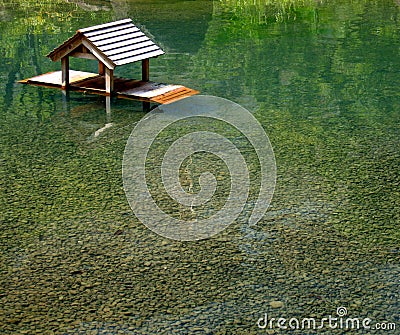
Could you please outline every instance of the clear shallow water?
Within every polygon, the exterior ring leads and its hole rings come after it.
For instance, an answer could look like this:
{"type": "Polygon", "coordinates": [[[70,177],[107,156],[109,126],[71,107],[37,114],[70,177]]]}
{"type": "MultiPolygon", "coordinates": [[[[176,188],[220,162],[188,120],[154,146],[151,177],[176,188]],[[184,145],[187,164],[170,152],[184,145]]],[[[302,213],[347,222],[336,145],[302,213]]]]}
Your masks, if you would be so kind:
{"type": "MultiPolygon", "coordinates": [[[[396,2],[344,1],[297,4],[290,10],[277,6],[239,6],[237,2],[181,1],[172,3],[165,1],[84,1],[76,2],[51,1],[38,4],[15,2],[4,5],[1,11],[1,117],[0,121],[1,175],[1,288],[0,333],[9,334],[98,334],[171,334],[264,334],[256,322],[266,313],[272,317],[299,318],[336,316],[337,307],[346,306],[349,317],[370,318],[375,322],[393,322],[399,327],[399,107],[399,6],[396,2]],[[145,115],[134,102],[113,100],[111,114],[106,114],[104,98],[73,93],[65,104],[60,91],[14,84],[17,80],[59,68],[43,56],[80,28],[129,16],[144,29],[148,30],[168,53],[150,63],[153,80],[178,83],[238,102],[251,111],[264,127],[274,148],[278,171],[277,188],[269,211],[254,230],[246,226],[246,214],[226,231],[212,239],[191,243],[168,241],[152,233],[134,217],[125,198],[121,177],[121,164],[125,143],[135,124],[145,115]],[[271,301],[282,301],[283,307],[275,308],[271,301]],[[98,137],[95,131],[111,123],[98,137]]],[[[139,73],[139,67],[127,66],[118,70],[121,75],[132,77],[139,73]]],[[[308,330],[307,334],[342,334],[343,330],[325,329],[321,331],[308,330]]],[[[95,72],[96,63],[74,64],[95,72]]],[[[358,333],[384,333],[377,329],[358,333]]],[[[280,331],[275,327],[274,332],[297,333],[293,330],[280,331]]],[[[163,207],[174,206],[166,200],[163,207]]]]}

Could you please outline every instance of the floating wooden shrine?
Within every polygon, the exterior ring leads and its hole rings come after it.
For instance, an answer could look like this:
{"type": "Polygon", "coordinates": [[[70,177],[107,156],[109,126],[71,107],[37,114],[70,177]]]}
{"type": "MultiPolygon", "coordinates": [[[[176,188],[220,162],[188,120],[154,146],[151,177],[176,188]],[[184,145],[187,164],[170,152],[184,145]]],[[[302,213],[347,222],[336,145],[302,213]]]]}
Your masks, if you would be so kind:
{"type": "Polygon", "coordinates": [[[153,82],[149,80],[149,59],[165,54],[163,50],[157,45],[138,28],[134,25],[131,18],[77,30],[75,35],[70,38],[47,55],[52,61],[61,61],[61,70],[40,75],[19,81],[20,83],[59,88],[65,90],[72,90],[104,95],[108,96],[113,95],[123,98],[142,101],[146,107],[152,103],[166,104],[199,93],[199,92],[181,85],[176,85],[153,82]],[[141,61],[142,76],[139,80],[114,77],[114,70],[118,66],[141,61]],[[98,61],[98,73],[94,73],[72,70],[69,65],[69,57],[73,57],[94,60],[98,61]]]}

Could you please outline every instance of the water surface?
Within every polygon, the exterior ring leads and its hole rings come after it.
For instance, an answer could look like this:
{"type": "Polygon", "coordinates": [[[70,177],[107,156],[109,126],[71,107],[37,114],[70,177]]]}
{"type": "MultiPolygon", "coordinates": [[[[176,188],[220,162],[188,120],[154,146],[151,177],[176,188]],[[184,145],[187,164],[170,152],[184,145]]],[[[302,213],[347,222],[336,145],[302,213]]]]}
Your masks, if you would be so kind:
{"type": "MultiPolygon", "coordinates": [[[[370,318],[375,322],[396,323],[399,329],[400,232],[399,227],[399,141],[400,79],[399,4],[394,1],[289,1],[285,2],[207,1],[15,1],[1,6],[0,123],[0,218],[1,222],[0,329],[2,334],[264,334],[256,322],[267,313],[272,317],[299,318],[336,316],[337,307],[346,307],[349,317],[370,318]],[[151,61],[151,78],[163,82],[183,84],[209,94],[231,99],[251,111],[267,132],[275,152],[278,172],[276,190],[270,209],[255,228],[246,226],[246,212],[227,230],[211,239],[188,243],[167,240],[151,232],[135,218],[126,200],[122,185],[121,166],[125,144],[133,128],[144,115],[138,103],[113,99],[110,113],[106,113],[104,97],[72,93],[66,101],[60,91],[17,84],[17,80],[58,69],[45,55],[80,28],[128,17],[162,45],[167,55],[151,61]],[[98,134],[107,123],[113,125],[98,134]]],[[[193,165],[192,176],[196,176],[199,169],[214,169],[217,163],[211,158],[193,165]]],[[[139,76],[140,66],[130,65],[118,69],[118,74],[129,77],[139,76]]],[[[75,61],[73,68],[96,71],[96,62],[75,61]]],[[[307,330],[307,334],[342,334],[343,329],[307,330]]],[[[181,210],[160,194],[161,207],[176,212],[181,210]]],[[[215,130],[234,138],[238,137],[231,129],[215,124],[215,130]]],[[[257,165],[250,151],[248,157],[257,188],[257,165]]],[[[268,332],[306,334],[304,330],[279,330],[275,327],[268,332]]],[[[211,127],[195,119],[189,126],[201,130],[211,127]]],[[[368,334],[397,333],[398,329],[387,333],[381,330],[357,331],[368,334]]],[[[225,194],[221,192],[215,203],[216,209],[223,203],[225,194]]]]}

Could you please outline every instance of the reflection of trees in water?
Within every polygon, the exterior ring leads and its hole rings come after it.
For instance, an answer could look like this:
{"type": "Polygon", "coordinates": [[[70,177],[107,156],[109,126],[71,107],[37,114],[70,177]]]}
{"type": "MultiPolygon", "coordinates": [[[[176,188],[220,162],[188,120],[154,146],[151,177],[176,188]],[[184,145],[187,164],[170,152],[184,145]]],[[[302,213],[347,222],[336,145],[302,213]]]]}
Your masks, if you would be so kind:
{"type": "Polygon", "coordinates": [[[227,0],[216,2],[180,2],[176,4],[141,1],[112,0],[107,3],[97,0],[59,0],[39,2],[32,0],[22,0],[10,7],[5,4],[0,16],[11,19],[0,22],[1,35],[0,50],[4,56],[0,69],[3,79],[0,83],[0,103],[10,107],[15,99],[26,102],[33,97],[22,97],[26,90],[15,88],[15,81],[23,78],[58,69],[60,64],[50,62],[44,57],[52,48],[68,38],[79,28],[125,17],[133,17],[141,27],[151,32],[156,40],[166,48],[167,54],[152,64],[152,74],[162,76],[161,80],[178,80],[181,84],[195,85],[204,92],[247,101],[253,105],[258,105],[256,100],[286,107],[312,104],[317,106],[330,104],[333,113],[345,106],[359,111],[365,105],[377,105],[377,99],[390,99],[396,105],[395,94],[382,86],[385,81],[399,81],[389,69],[399,63],[391,38],[397,34],[398,20],[398,6],[392,1],[387,0],[378,3],[362,0],[343,3],[339,0],[332,3],[307,0],[258,0],[254,1],[236,0],[227,0]],[[289,13],[284,23],[270,15],[271,22],[259,18],[275,11],[289,13]],[[372,22],[371,29],[359,26],[360,18],[372,22]],[[388,93],[385,98],[379,93],[384,91],[388,93]],[[381,49],[373,46],[377,44],[382,45],[381,49]],[[183,13],[189,13],[188,19],[183,13]]]}
{"type": "Polygon", "coordinates": [[[336,1],[314,5],[315,15],[309,15],[311,7],[297,8],[297,20],[282,22],[258,22],[258,16],[252,17],[246,7],[240,9],[247,15],[239,16],[233,6],[229,8],[225,2],[216,2],[214,13],[202,48],[194,58],[193,77],[200,91],[222,96],[239,102],[245,96],[254,96],[262,107],[257,112],[257,117],[275,134],[279,156],[284,157],[279,168],[284,169],[285,159],[293,166],[303,166],[312,162],[312,167],[339,185],[338,180],[343,180],[347,188],[345,192],[337,189],[331,195],[342,194],[353,204],[343,208],[343,218],[351,218],[354,232],[369,226],[369,232],[379,241],[388,245],[397,239],[399,235],[388,217],[394,213],[381,208],[390,208],[391,200],[385,194],[394,194],[392,185],[398,185],[398,176],[393,172],[399,158],[394,152],[398,146],[399,102],[397,90],[400,84],[400,78],[394,70],[400,68],[398,34],[399,8],[392,0],[374,2],[363,0],[350,1],[336,1]],[[394,237],[390,242],[376,222],[382,222],[394,237]],[[363,218],[372,214],[380,216],[380,221],[369,222],[363,218]],[[288,155],[287,152],[299,152],[301,155],[288,155]]]}
{"type": "Polygon", "coordinates": [[[115,20],[122,19],[130,17],[128,13],[129,13],[129,5],[127,0],[111,0],[111,4],[113,11],[114,18],[115,20]]]}
{"type": "MultiPolygon", "coordinates": [[[[139,25],[141,29],[144,29],[152,33],[158,44],[164,47],[168,54],[174,53],[187,54],[193,54],[197,53],[207,31],[209,21],[212,19],[213,7],[213,2],[208,0],[184,1],[154,1],[140,0],[138,1],[132,1],[128,2],[128,16],[132,18],[135,23],[139,25]]],[[[123,7],[122,3],[118,0],[118,6],[123,7]]]]}
{"type": "Polygon", "coordinates": [[[1,14],[5,19],[0,22],[0,30],[4,37],[0,41],[0,52],[4,56],[0,65],[0,72],[4,78],[0,83],[0,102],[4,107],[5,111],[9,110],[20,111],[19,105],[27,106],[22,110],[28,110],[31,115],[37,114],[38,118],[42,119],[44,110],[49,111],[49,105],[53,104],[52,93],[37,89],[33,95],[31,89],[25,89],[19,86],[15,86],[16,81],[24,78],[58,69],[60,65],[57,63],[53,63],[44,57],[52,48],[58,45],[79,28],[79,22],[89,22],[102,23],[109,20],[111,7],[105,5],[99,6],[100,1],[84,0],[70,0],[66,1],[60,0],[38,2],[33,0],[22,0],[10,5],[4,5],[1,14]],[[81,11],[84,4],[88,11],[81,11]]]}
{"type": "MultiPolygon", "coordinates": [[[[162,80],[176,80],[168,74],[178,74],[185,72],[190,60],[189,54],[193,54],[197,52],[207,30],[207,24],[211,17],[213,3],[208,1],[169,3],[157,3],[146,1],[113,0],[106,2],[99,0],[47,0],[39,2],[34,0],[21,0],[11,6],[5,4],[0,11],[0,16],[5,19],[0,22],[0,29],[5,37],[0,40],[0,52],[5,56],[0,66],[0,72],[4,75],[0,85],[0,103],[6,106],[12,106],[18,99],[26,104],[32,99],[33,110],[38,109],[38,114],[41,106],[34,107],[32,96],[25,95],[27,90],[15,86],[15,81],[43,73],[56,70],[61,66],[57,63],[53,63],[44,57],[53,48],[70,37],[77,29],[131,16],[141,28],[153,34],[153,38],[165,48],[169,56],[163,58],[161,67],[157,68],[157,61],[152,66],[153,74],[159,73],[163,76],[162,80]]],[[[73,59],[74,66],[87,71],[93,71],[91,62],[73,59]]],[[[133,76],[131,69],[127,76],[133,76]]],[[[39,96],[40,101],[44,100],[39,96]]]]}
{"type": "Polygon", "coordinates": [[[111,9],[109,3],[103,1],[97,0],[66,0],[67,3],[72,3],[77,5],[83,9],[83,10],[90,11],[99,11],[103,10],[107,11],[111,9]]]}
{"type": "MultiPolygon", "coordinates": [[[[374,3],[364,0],[343,3],[339,1],[325,4],[318,3],[296,8],[297,17],[295,21],[286,23],[272,22],[267,24],[258,22],[258,16],[249,19],[254,2],[232,0],[215,3],[213,19],[210,23],[203,47],[194,59],[194,74],[197,78],[200,90],[210,90],[227,97],[235,99],[244,95],[251,95],[270,105],[296,110],[302,105],[320,109],[323,107],[334,112],[338,110],[351,110],[360,115],[367,109],[379,112],[382,106],[391,106],[386,102],[391,99],[394,108],[397,103],[394,92],[385,96],[382,91],[383,83],[390,83],[386,89],[388,92],[400,78],[394,78],[390,68],[398,68],[397,46],[393,41],[398,29],[398,7],[391,1],[374,3]],[[238,17],[238,7],[244,15],[238,17]]],[[[298,5],[304,1],[295,1],[298,5]]]]}
{"type": "Polygon", "coordinates": [[[228,10],[240,19],[248,20],[253,23],[261,23],[282,22],[295,20],[299,14],[299,11],[304,11],[305,8],[310,11],[314,11],[318,6],[319,3],[324,2],[324,0],[247,0],[224,0],[220,2],[220,7],[224,10],[228,10]]]}

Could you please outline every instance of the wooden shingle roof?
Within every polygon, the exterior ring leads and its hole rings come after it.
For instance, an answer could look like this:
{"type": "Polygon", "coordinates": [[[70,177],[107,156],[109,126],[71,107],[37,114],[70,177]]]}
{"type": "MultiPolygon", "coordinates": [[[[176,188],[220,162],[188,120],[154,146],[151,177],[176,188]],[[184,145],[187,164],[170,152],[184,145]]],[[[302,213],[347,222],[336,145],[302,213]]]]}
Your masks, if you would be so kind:
{"type": "Polygon", "coordinates": [[[163,50],[158,46],[138,28],[134,25],[131,19],[122,20],[95,26],[77,30],[76,34],[62,44],[47,55],[52,61],[57,61],[68,55],[74,56],[78,52],[84,58],[98,59],[104,63],[108,68],[113,69],[117,66],[135,62],[154,57],[164,54],[163,50]],[[83,45],[84,49],[81,49],[83,45]]]}

